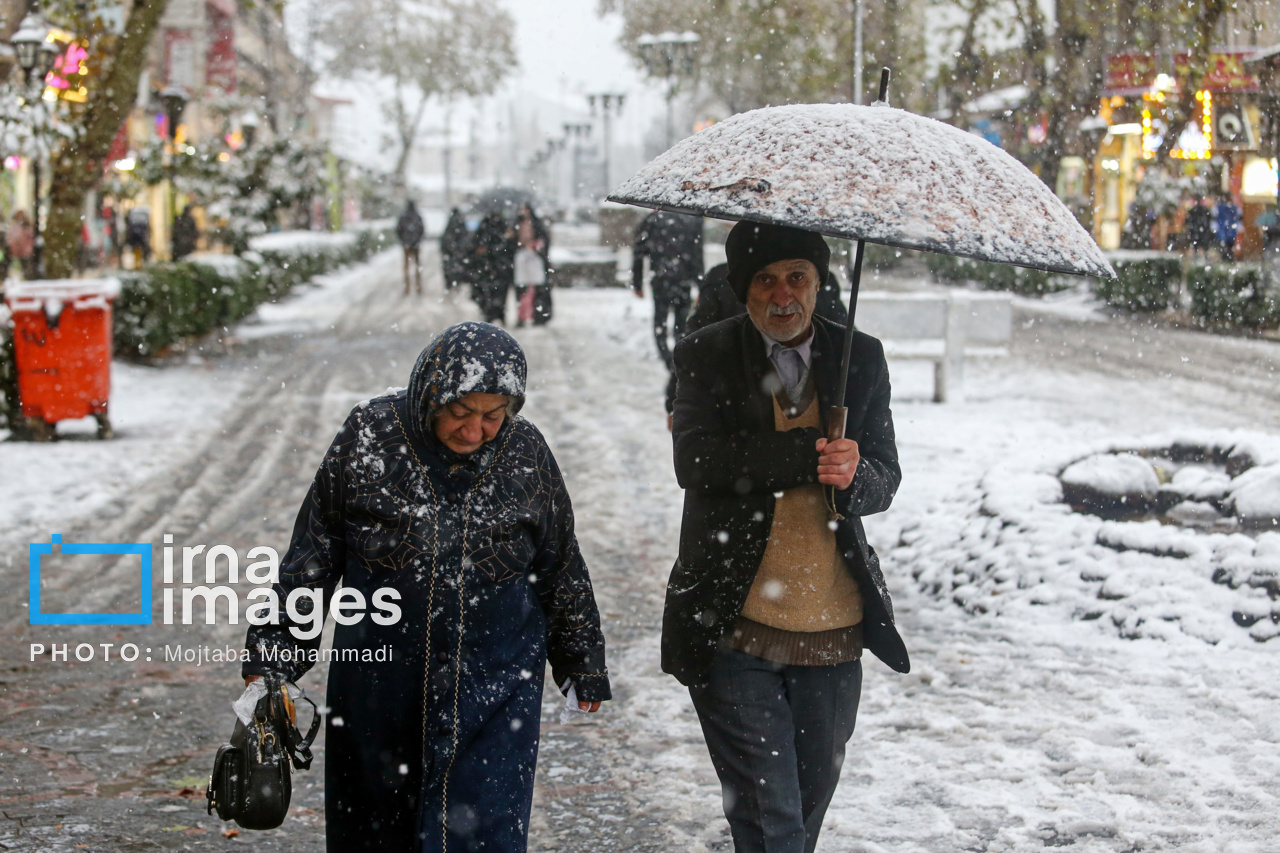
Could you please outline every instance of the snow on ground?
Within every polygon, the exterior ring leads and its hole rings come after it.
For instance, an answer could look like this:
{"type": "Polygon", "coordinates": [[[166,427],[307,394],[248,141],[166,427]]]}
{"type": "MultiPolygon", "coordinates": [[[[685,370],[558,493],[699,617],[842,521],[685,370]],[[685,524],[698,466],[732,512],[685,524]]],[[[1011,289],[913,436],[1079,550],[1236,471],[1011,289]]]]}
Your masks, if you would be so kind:
{"type": "Polygon", "coordinates": [[[243,378],[195,360],[190,365],[151,367],[113,361],[109,416],[117,437],[107,442],[95,439],[96,422],[92,418],[61,422],[57,428],[60,440],[47,444],[0,441],[0,467],[6,487],[0,490],[0,514],[5,532],[50,525],[101,510],[139,484],[181,462],[217,427],[222,415],[243,387],[243,378]]]}
{"type": "MultiPolygon", "coordinates": [[[[216,360],[205,362],[194,356],[189,364],[148,367],[117,360],[112,363],[112,386],[109,415],[117,436],[108,442],[94,439],[96,424],[91,418],[60,423],[57,428],[61,440],[47,445],[0,441],[0,470],[4,482],[25,484],[23,489],[0,488],[0,514],[5,532],[51,525],[103,509],[146,479],[180,464],[199,448],[246,385],[245,374],[222,370],[216,360]]],[[[366,264],[359,264],[316,278],[279,303],[264,305],[234,333],[242,339],[328,329],[396,265],[398,252],[383,252],[366,264]]]]}
{"type": "Polygon", "coordinates": [[[373,256],[368,263],[354,265],[317,277],[297,287],[291,295],[277,303],[264,303],[235,329],[234,336],[244,340],[290,334],[300,334],[331,329],[357,304],[367,298],[374,284],[390,275],[398,275],[402,261],[399,250],[388,250],[373,256]]]}

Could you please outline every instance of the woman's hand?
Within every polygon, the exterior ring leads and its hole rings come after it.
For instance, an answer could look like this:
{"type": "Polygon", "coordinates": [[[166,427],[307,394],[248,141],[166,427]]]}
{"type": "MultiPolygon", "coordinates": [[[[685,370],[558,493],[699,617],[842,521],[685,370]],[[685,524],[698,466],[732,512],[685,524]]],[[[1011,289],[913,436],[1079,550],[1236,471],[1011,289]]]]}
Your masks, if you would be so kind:
{"type": "Polygon", "coordinates": [[[579,710],[590,713],[597,712],[600,708],[602,703],[598,701],[592,702],[579,701],[578,706],[579,710]]]}

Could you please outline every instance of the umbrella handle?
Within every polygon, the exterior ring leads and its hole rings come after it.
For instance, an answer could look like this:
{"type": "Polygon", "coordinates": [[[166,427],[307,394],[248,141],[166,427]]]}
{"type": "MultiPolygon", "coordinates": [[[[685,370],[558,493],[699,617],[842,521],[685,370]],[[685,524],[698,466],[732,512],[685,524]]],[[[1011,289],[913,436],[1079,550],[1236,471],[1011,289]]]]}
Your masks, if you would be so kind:
{"type": "Polygon", "coordinates": [[[845,437],[845,433],[847,422],[848,408],[843,406],[837,407],[833,406],[828,409],[827,426],[827,441],[832,442],[845,437]]]}

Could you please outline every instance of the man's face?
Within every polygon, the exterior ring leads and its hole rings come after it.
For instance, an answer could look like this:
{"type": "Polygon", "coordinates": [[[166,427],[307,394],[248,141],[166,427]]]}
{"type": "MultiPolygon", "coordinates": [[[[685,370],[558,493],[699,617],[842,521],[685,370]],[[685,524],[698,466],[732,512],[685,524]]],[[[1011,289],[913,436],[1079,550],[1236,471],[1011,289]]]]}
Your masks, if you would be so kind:
{"type": "Polygon", "coordinates": [[[449,449],[460,454],[470,454],[493,439],[503,424],[510,398],[505,395],[482,393],[471,393],[444,406],[436,416],[434,422],[434,434],[449,449]]]}
{"type": "Polygon", "coordinates": [[[807,335],[816,302],[818,286],[818,273],[814,264],[807,260],[794,259],[775,262],[754,273],[747,292],[746,305],[753,323],[769,339],[788,345],[799,344],[807,335]]]}

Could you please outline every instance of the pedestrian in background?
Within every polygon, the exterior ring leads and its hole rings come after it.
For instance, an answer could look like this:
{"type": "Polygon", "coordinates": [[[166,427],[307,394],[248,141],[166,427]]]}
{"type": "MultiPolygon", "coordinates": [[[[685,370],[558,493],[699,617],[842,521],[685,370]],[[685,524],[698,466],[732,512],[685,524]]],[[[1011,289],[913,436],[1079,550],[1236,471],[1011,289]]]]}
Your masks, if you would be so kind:
{"type": "MultiPolygon", "coordinates": [[[[337,619],[331,646],[343,652],[329,666],[325,747],[325,828],[329,853],[489,850],[520,853],[526,849],[539,739],[544,673],[549,662],[555,684],[575,710],[593,712],[611,697],[598,609],[574,531],[573,511],[561,472],[541,432],[518,413],[525,399],[527,364],[521,348],[509,333],[484,323],[466,322],[447,328],[423,350],[409,377],[409,387],[362,403],[352,410],[320,465],[296,521],[275,589],[282,602],[296,589],[318,592],[329,606],[338,587],[375,603],[380,589],[394,590],[399,618],[337,619]],[[378,649],[391,649],[387,660],[360,658],[378,649]]],[[[300,640],[290,629],[307,625],[290,611],[279,623],[249,628],[242,674],[248,681],[271,673],[294,682],[310,669],[323,641],[319,629],[300,640]]]]}
{"type": "Polygon", "coordinates": [[[404,296],[410,295],[410,264],[412,263],[413,278],[417,294],[422,296],[423,290],[421,278],[420,247],[425,231],[423,220],[413,200],[408,200],[397,222],[396,231],[397,237],[403,248],[404,258],[404,296]]]}
{"type": "Polygon", "coordinates": [[[830,251],[819,234],[740,221],[727,240],[728,282],[748,312],[681,340],[674,351],[677,386],[673,431],[675,471],[685,495],[679,554],[667,586],[662,635],[662,668],[688,687],[723,794],[723,806],[737,853],[813,853],[856,721],[862,682],[863,645],[897,672],[909,671],[908,653],[894,625],[893,611],[877,555],[867,543],[861,517],[888,509],[901,479],[891,411],[888,369],[880,341],[855,332],[850,373],[840,374],[845,329],[814,314],[819,286],[828,274],[830,251]],[[849,418],[843,437],[829,442],[823,420],[843,385],[849,418]]]}
{"type": "Polygon", "coordinates": [[[34,230],[29,217],[25,210],[17,210],[12,215],[6,236],[9,258],[21,264],[21,276],[26,279],[33,279],[37,277],[37,272],[33,269],[34,243],[34,230]]]}
{"type": "Polygon", "coordinates": [[[650,284],[654,306],[653,324],[655,340],[660,357],[670,370],[672,366],[671,344],[668,340],[668,324],[670,320],[672,338],[676,343],[683,337],[692,299],[692,289],[700,280],[704,271],[703,246],[703,223],[701,218],[664,211],[655,211],[643,219],[634,236],[632,279],[634,294],[643,298],[644,262],[648,258],[651,275],[650,284]]]}
{"type": "Polygon", "coordinates": [[[151,253],[150,217],[149,208],[143,205],[138,205],[131,208],[126,215],[126,230],[125,243],[131,254],[133,270],[140,268],[149,260],[151,253]]]}
{"type": "Polygon", "coordinates": [[[1204,263],[1209,263],[1209,250],[1216,244],[1211,211],[1202,198],[1196,197],[1187,211],[1184,221],[1185,242],[1191,259],[1194,263],[1197,258],[1204,263]]]}
{"type": "Polygon", "coordinates": [[[199,228],[188,206],[174,218],[172,238],[172,256],[175,261],[181,260],[196,251],[199,235],[199,228]]]}
{"type": "Polygon", "coordinates": [[[528,204],[521,206],[516,225],[516,237],[517,247],[514,259],[514,281],[516,288],[518,312],[517,325],[521,327],[531,322],[535,325],[545,325],[551,318],[552,308],[550,287],[547,280],[550,234],[549,230],[528,204]]]}
{"type": "Polygon", "coordinates": [[[465,217],[458,207],[453,207],[440,240],[440,248],[445,291],[452,291],[461,283],[469,281],[467,258],[470,241],[470,233],[467,228],[465,217]]]}
{"type": "Polygon", "coordinates": [[[476,234],[474,253],[476,278],[473,284],[472,294],[480,309],[484,322],[504,324],[505,320],[505,309],[508,295],[514,280],[514,261],[516,249],[515,233],[499,211],[490,211],[482,220],[476,234]]]}
{"type": "Polygon", "coordinates": [[[1222,194],[1214,209],[1214,221],[1215,233],[1222,260],[1226,262],[1235,262],[1235,245],[1240,227],[1241,217],[1240,211],[1228,194],[1222,194]]]}

